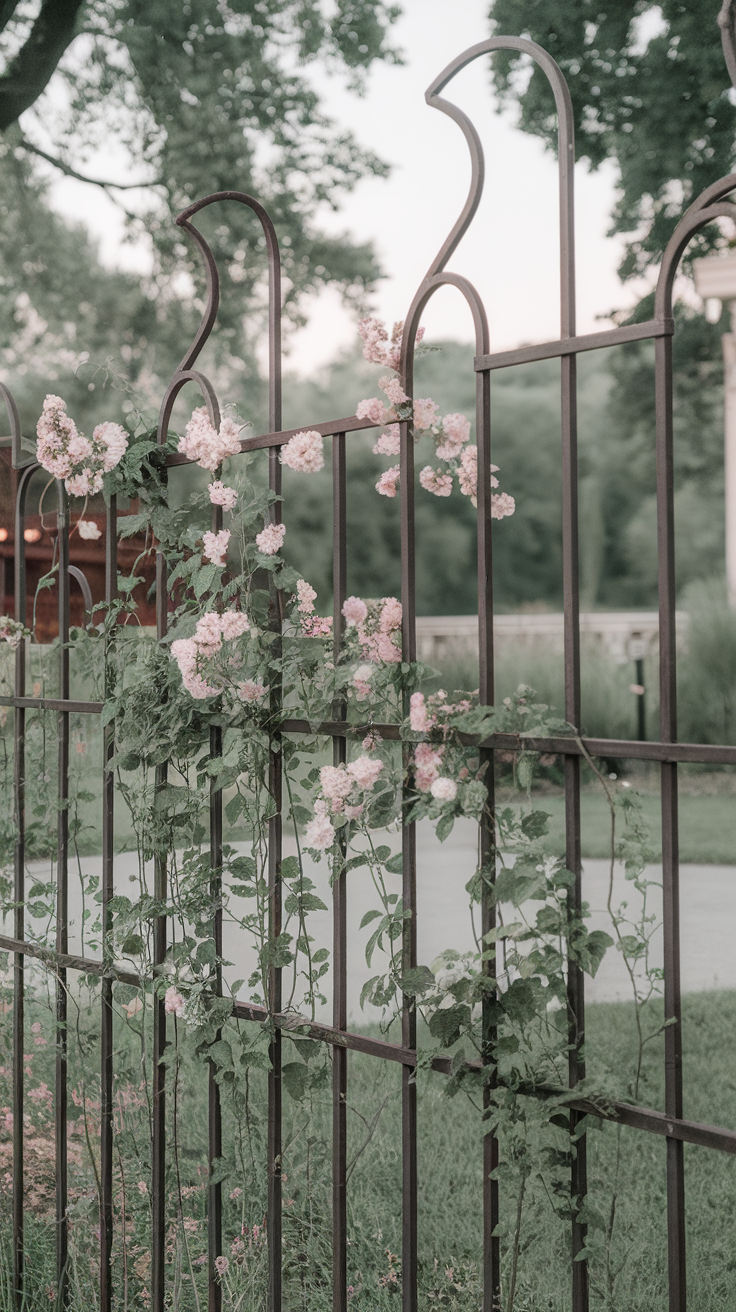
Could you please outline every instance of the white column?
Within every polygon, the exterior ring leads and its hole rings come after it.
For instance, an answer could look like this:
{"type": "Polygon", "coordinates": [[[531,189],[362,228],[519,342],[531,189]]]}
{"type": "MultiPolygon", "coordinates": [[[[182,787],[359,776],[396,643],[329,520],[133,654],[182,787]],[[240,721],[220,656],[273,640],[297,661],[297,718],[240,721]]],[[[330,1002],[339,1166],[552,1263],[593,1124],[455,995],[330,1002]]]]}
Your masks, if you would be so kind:
{"type": "Polygon", "coordinates": [[[727,593],[730,606],[736,608],[736,300],[730,300],[729,305],[731,321],[731,332],[723,335],[722,340],[724,363],[724,480],[725,502],[725,554],[727,593]]]}

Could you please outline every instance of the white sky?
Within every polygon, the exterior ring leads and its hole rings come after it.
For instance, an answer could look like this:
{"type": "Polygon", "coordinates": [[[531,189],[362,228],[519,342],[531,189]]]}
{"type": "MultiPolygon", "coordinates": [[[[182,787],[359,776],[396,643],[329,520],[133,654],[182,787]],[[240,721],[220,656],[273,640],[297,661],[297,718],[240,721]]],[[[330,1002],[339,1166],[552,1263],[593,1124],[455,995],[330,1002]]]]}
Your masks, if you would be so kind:
{"type": "MultiPolygon", "coordinates": [[[[330,232],[350,231],[356,238],[373,240],[386,275],[375,296],[374,311],[389,322],[404,317],[417,285],[464,204],[470,173],[467,147],[459,129],[447,116],[425,105],[424,90],[452,57],[488,35],[487,0],[404,0],[404,15],[394,28],[394,41],[405,51],[405,66],[377,66],[369,77],[367,93],[362,100],[345,90],[344,79],[318,74],[316,84],[328,113],[393,166],[390,178],[363,180],[335,215],[327,210],[320,220],[330,232]]],[[[468,112],[480,132],[486,156],[486,186],[480,211],[448,267],[471,278],[483,295],[490,320],[492,349],[502,349],[559,334],[559,282],[556,162],[537,139],[515,130],[512,114],[501,118],[493,110],[486,59],[465,70],[444,93],[468,112]]],[[[615,193],[615,171],[608,166],[591,175],[580,164],[576,170],[578,286],[578,333],[604,327],[600,317],[637,299],[640,289],[621,286],[615,272],[622,255],[622,241],[605,237],[615,193]]],[[[116,207],[99,189],[60,178],[53,183],[53,202],[60,210],[85,221],[99,239],[105,262],[145,268],[146,251],[121,244],[122,222],[116,207]]],[[[356,332],[336,293],[326,291],[311,304],[308,324],[292,341],[289,365],[304,374],[331,360],[356,332]]],[[[443,290],[434,297],[424,320],[431,335],[471,340],[472,330],[468,312],[458,293],[443,290]]],[[[110,154],[88,162],[86,169],[123,180],[110,154]]]]}

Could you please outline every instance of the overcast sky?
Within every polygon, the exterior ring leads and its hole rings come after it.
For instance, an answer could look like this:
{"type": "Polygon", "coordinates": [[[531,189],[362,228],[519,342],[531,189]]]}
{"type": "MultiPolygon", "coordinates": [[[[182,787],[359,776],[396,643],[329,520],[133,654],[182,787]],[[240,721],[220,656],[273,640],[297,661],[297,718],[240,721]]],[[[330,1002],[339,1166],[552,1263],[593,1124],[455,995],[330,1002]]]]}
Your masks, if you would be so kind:
{"type": "MultiPolygon", "coordinates": [[[[404,15],[392,31],[407,60],[403,66],[376,66],[362,100],[345,90],[344,80],[320,73],[317,84],[327,111],[393,167],[389,179],[366,179],[342,205],[339,214],[326,213],[321,220],[330,231],[348,230],[360,239],[373,239],[386,275],[375,294],[375,312],[389,321],[404,317],[418,283],[463,206],[470,174],[467,147],[460,131],[447,116],[425,105],[424,90],[455,54],[488,36],[487,0],[403,0],[404,15]]],[[[559,334],[559,279],[556,162],[538,140],[514,129],[512,113],[501,118],[493,109],[486,58],[464,71],[444,93],[468,112],[480,131],[486,156],[486,187],[480,210],[449,267],[471,278],[483,295],[489,315],[492,347],[497,350],[559,334]]],[[[607,325],[599,317],[636,300],[634,287],[621,288],[616,274],[623,244],[605,235],[615,194],[615,171],[608,166],[591,175],[581,164],[576,169],[578,281],[578,332],[590,332],[607,325]]],[[[81,214],[101,240],[104,260],[140,268],[145,261],[145,251],[121,247],[122,221],[103,192],[62,178],[53,187],[54,204],[77,219],[81,214]]],[[[311,305],[308,326],[293,339],[289,364],[304,374],[325,363],[354,338],[354,324],[333,292],[326,292],[311,305]]],[[[458,294],[443,290],[433,299],[425,321],[430,335],[471,340],[469,314],[458,294]]],[[[94,164],[110,174],[110,158],[94,164]]]]}

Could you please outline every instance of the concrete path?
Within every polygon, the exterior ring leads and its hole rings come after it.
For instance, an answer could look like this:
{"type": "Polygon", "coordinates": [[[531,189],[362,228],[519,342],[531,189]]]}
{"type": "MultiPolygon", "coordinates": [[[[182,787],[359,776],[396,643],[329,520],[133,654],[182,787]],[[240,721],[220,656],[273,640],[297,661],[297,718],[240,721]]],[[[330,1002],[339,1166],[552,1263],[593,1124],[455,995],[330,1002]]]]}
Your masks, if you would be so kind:
{"type": "MultiPolygon", "coordinates": [[[[686,865],[681,868],[681,927],[682,989],[686,992],[717,988],[736,988],[736,866],[686,865]]],[[[460,821],[445,844],[439,844],[429,824],[418,825],[418,959],[428,965],[445,947],[467,952],[473,948],[473,937],[465,885],[475,870],[477,827],[470,821],[460,821]]],[[[369,970],[365,961],[365,945],[375,925],[359,929],[364,914],[379,904],[366,866],[350,872],[348,879],[348,992],[350,1016],[357,1022],[374,1018],[370,1011],[360,1012],[359,999],[363,982],[382,969],[378,954],[369,970]]],[[[632,989],[620,953],[611,948],[594,980],[586,979],[586,995],[590,1002],[629,1000],[632,989]]],[[[588,859],[584,862],[584,896],[591,906],[591,927],[612,931],[606,908],[609,873],[607,861],[588,859]]],[[[232,963],[224,972],[230,981],[246,978],[255,965],[255,954],[241,930],[229,923],[224,934],[225,957],[232,963]]],[[[81,952],[81,902],[77,873],[70,870],[70,952],[81,952]]],[[[135,897],[136,855],[123,853],[116,860],[116,892],[135,897]]],[[[331,912],[310,912],[309,923],[315,947],[332,947],[331,912]]],[[[327,863],[305,861],[320,898],[331,905],[327,863]]],[[[638,896],[618,866],[614,877],[614,905],[627,899],[633,913],[638,907],[638,896]]],[[[100,873],[100,857],[86,857],[81,862],[85,878],[100,873]]],[[[650,911],[661,922],[661,888],[650,889],[650,911]]],[[[659,930],[652,939],[652,965],[662,964],[662,942],[659,930]]],[[[242,915],[253,910],[253,901],[239,900],[234,908],[242,915]]],[[[329,1019],[332,991],[326,986],[328,1005],[320,1010],[321,1019],[329,1019]]],[[[48,879],[49,871],[37,864],[29,874],[48,879]]],[[[389,878],[389,892],[400,892],[400,878],[389,878]]],[[[652,880],[661,881],[661,868],[654,866],[647,873],[652,880]]],[[[294,852],[293,840],[285,840],[285,856],[294,852]]],[[[5,919],[4,933],[12,933],[12,917],[5,919]]],[[[511,908],[503,908],[507,922],[511,917],[511,908]]],[[[94,955],[85,943],[85,955],[94,955]]],[[[396,847],[396,837],[388,839],[396,847]]]]}

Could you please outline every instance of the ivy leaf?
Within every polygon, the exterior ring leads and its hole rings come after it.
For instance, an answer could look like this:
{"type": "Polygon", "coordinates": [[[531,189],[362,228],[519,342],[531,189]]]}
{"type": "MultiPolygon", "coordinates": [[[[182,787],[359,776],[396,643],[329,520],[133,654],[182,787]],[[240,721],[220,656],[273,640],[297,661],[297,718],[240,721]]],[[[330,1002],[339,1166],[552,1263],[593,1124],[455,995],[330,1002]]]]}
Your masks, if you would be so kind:
{"type": "Polygon", "coordinates": [[[284,1065],[281,1073],[284,1086],[292,1099],[297,1102],[301,1101],[304,1097],[309,1083],[309,1070],[302,1062],[292,1062],[284,1065]]]}

